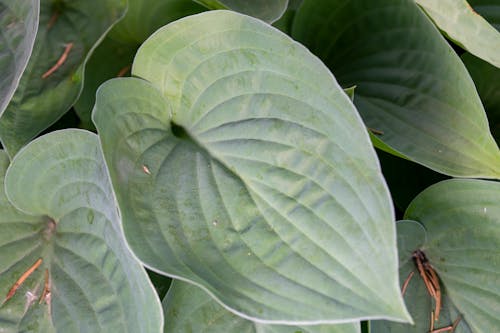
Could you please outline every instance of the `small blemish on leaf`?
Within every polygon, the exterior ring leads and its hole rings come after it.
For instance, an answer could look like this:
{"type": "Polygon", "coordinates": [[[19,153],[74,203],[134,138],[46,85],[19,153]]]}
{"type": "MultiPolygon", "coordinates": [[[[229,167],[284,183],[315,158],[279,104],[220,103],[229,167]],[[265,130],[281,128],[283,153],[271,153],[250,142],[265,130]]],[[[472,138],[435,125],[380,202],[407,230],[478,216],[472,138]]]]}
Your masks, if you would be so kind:
{"type": "Polygon", "coordinates": [[[149,169],[146,165],[142,165],[142,168],[143,172],[149,175],[151,175],[151,173],[149,169]]]}

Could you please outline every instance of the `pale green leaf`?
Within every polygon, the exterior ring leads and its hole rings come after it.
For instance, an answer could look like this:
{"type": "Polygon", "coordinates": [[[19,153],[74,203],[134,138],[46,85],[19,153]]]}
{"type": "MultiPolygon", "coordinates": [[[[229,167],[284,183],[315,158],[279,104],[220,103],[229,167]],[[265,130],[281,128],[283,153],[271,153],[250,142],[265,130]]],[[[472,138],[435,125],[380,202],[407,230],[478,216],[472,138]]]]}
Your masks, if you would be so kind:
{"type": "Polygon", "coordinates": [[[466,0],[415,0],[424,10],[439,28],[452,40],[471,53],[497,67],[500,67],[500,33],[473,9],[466,0]]]}
{"type": "Polygon", "coordinates": [[[497,0],[468,0],[468,2],[478,14],[479,14],[485,19],[494,27],[500,32],[500,2],[497,0]]]}
{"type": "Polygon", "coordinates": [[[6,154],[1,152],[0,235],[0,327],[4,333],[25,331],[38,332],[160,332],[164,323],[158,298],[142,266],[133,256],[124,240],[112,192],[96,135],[82,130],[63,130],[48,134],[30,143],[15,156],[7,171],[8,161],[6,154]],[[20,276],[39,259],[43,261],[9,300],[5,296],[20,276]],[[46,280],[50,288],[50,297],[42,297],[46,280]]]}
{"type": "Polygon", "coordinates": [[[247,317],[269,322],[295,324],[357,321],[361,318],[385,317],[397,320],[408,320],[399,293],[392,205],[364,125],[349,99],[323,64],[303,47],[279,31],[256,19],[229,11],[211,11],[179,20],[157,31],[138,51],[133,66],[133,76],[142,77],[110,80],[98,90],[93,119],[99,132],[123,219],[125,233],[132,249],[145,264],[174,277],[181,277],[204,287],[229,308],[247,317]]]}
{"type": "Polygon", "coordinates": [[[400,260],[400,282],[406,279],[410,271],[415,271],[414,277],[410,281],[405,300],[415,322],[416,327],[385,322],[372,323],[373,333],[398,332],[419,333],[429,331],[430,313],[436,307],[416,269],[411,256],[414,250],[422,250],[439,277],[443,294],[443,309],[435,328],[446,327],[461,316],[456,332],[495,332],[500,325],[498,310],[500,306],[500,208],[499,204],[500,192],[500,183],[480,180],[454,180],[442,181],[430,187],[417,196],[407,209],[404,217],[415,221],[405,221],[397,223],[400,260]]]}
{"type": "Polygon", "coordinates": [[[294,326],[275,325],[263,324],[247,320],[232,313],[227,310],[218,303],[207,293],[200,288],[175,279],[162,303],[165,316],[165,322],[164,333],[174,332],[181,333],[192,332],[215,333],[225,332],[232,333],[321,333],[360,333],[360,323],[334,325],[294,326]]]}

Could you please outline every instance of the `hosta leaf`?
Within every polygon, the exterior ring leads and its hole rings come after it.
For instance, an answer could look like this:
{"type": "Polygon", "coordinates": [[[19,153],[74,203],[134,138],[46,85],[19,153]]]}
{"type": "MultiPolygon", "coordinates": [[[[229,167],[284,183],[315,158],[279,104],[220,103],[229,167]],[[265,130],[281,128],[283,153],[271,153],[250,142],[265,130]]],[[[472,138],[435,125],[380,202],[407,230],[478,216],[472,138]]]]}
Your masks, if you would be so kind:
{"type": "Polygon", "coordinates": [[[461,57],[475,83],[476,87],[487,113],[491,130],[492,133],[497,143],[500,144],[500,68],[495,67],[484,61],[468,53],[464,53],[461,57]]]}
{"type": "Polygon", "coordinates": [[[390,147],[412,160],[439,172],[454,176],[469,177],[500,178],[500,152],[489,132],[487,119],[473,83],[461,61],[430,21],[414,2],[409,0],[383,0],[379,1],[359,0],[305,0],[297,12],[293,27],[293,36],[305,44],[327,64],[343,87],[357,86],[354,102],[368,127],[378,131],[377,138],[390,147]]]}
{"type": "MultiPolygon", "coordinates": [[[[402,282],[411,270],[416,270],[410,254],[417,249],[422,250],[440,278],[445,302],[442,316],[434,328],[450,325],[460,314],[462,318],[455,332],[495,332],[500,325],[500,320],[497,315],[500,303],[500,208],[498,204],[500,196],[500,183],[480,180],[447,180],[432,186],[417,196],[406,211],[405,218],[421,222],[423,229],[415,222],[398,222],[398,235],[400,259],[400,278],[402,282]]],[[[382,330],[371,330],[375,333],[382,332],[419,332],[428,331],[431,312],[434,306],[421,278],[416,273],[409,285],[405,299],[417,326],[410,330],[410,326],[390,323],[375,323],[380,326],[382,330]]]]}
{"type": "Polygon", "coordinates": [[[494,27],[500,32],[500,3],[496,0],[468,0],[468,2],[478,14],[479,14],[485,19],[494,27]]]}
{"type": "Polygon", "coordinates": [[[132,255],[124,240],[112,193],[96,135],[82,130],[63,130],[46,135],[30,143],[14,158],[5,175],[5,194],[3,181],[8,162],[6,154],[1,153],[0,229],[0,294],[2,304],[0,308],[0,326],[4,332],[37,331],[78,332],[160,332],[163,323],[160,305],[153,288],[142,266],[132,255]],[[41,259],[41,263],[9,300],[5,296],[20,276],[41,259]],[[50,297],[43,297],[46,280],[50,282],[50,297]]]}
{"type": "Polygon", "coordinates": [[[0,116],[2,115],[17,87],[22,74],[26,66],[32,50],[38,26],[39,4],[39,0],[0,0],[0,70],[1,74],[0,87],[0,116]]]}
{"type": "Polygon", "coordinates": [[[127,78],[108,81],[98,91],[93,119],[99,131],[105,156],[117,195],[129,244],[145,264],[174,277],[181,277],[205,288],[229,308],[248,317],[270,322],[307,323],[357,321],[361,318],[380,316],[400,320],[407,319],[398,291],[394,228],[390,198],[364,127],[349,99],[320,61],[286,35],[256,19],[229,11],[212,11],[179,20],[157,31],[139,50],[134,61],[133,75],[145,79],[127,78]]]}
{"type": "Polygon", "coordinates": [[[163,308],[165,316],[165,333],[174,332],[193,332],[216,333],[222,332],[257,333],[360,333],[360,328],[359,323],[333,325],[297,326],[271,325],[249,321],[228,311],[218,303],[208,294],[201,289],[193,285],[175,279],[167,295],[163,300],[163,308]]]}
{"type": "Polygon", "coordinates": [[[500,33],[483,18],[477,13],[473,9],[466,0],[415,0],[424,10],[439,28],[452,40],[471,53],[500,68],[500,33]]]}
{"type": "Polygon", "coordinates": [[[275,0],[271,1],[267,0],[255,0],[251,1],[243,0],[193,0],[210,9],[229,9],[258,18],[267,22],[271,23],[279,19],[287,9],[288,3],[289,0],[275,0]]]}
{"type": "MultiPolygon", "coordinates": [[[[413,274],[405,291],[405,301],[415,323],[411,327],[410,325],[384,321],[370,321],[370,333],[417,333],[430,332],[431,318],[431,312],[435,309],[435,305],[427,290],[425,285],[412,259],[412,253],[417,249],[424,246],[426,238],[426,232],[424,227],[416,221],[406,220],[397,222],[398,240],[398,248],[400,256],[400,280],[402,284],[411,274],[413,274]]],[[[461,318],[456,321],[460,314],[450,299],[447,292],[443,289],[442,300],[442,306],[438,320],[434,324],[433,329],[444,328],[451,325],[457,321],[455,333],[472,333],[466,321],[461,318]]]]}
{"type": "Polygon", "coordinates": [[[0,119],[0,139],[5,149],[11,157],[26,143],[61,117],[75,103],[83,84],[83,71],[85,63],[94,46],[117,20],[121,18],[126,8],[126,0],[64,0],[58,1],[42,0],[40,4],[40,15],[39,26],[32,54],[18,87],[9,105],[0,119]],[[59,61],[62,65],[51,74],[51,70],[59,61]]]}

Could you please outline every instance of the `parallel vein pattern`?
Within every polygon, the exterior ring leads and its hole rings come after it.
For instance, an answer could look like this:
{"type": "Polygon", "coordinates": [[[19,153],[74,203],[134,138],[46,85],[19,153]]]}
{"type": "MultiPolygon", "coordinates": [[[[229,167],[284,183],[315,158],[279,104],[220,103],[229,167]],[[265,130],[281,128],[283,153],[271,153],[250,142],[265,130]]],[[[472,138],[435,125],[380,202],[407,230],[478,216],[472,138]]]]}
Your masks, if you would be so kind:
{"type": "Polygon", "coordinates": [[[77,130],[65,130],[49,134],[32,142],[15,157],[5,176],[6,190],[5,206],[19,216],[14,221],[7,215],[4,225],[4,210],[0,222],[7,233],[25,235],[20,228],[33,219],[33,232],[28,235],[30,242],[26,242],[21,239],[1,245],[3,251],[9,245],[10,259],[2,262],[14,267],[0,268],[0,288],[8,288],[19,274],[16,267],[25,266],[38,258],[44,259],[41,267],[18,295],[4,305],[6,311],[15,311],[19,316],[13,323],[12,332],[21,330],[20,325],[41,326],[42,316],[29,317],[29,313],[41,308],[45,317],[49,316],[52,331],[132,332],[160,332],[162,324],[161,311],[154,291],[143,268],[132,256],[124,241],[115,208],[113,195],[96,137],[93,133],[77,130]],[[43,286],[45,269],[48,269],[51,287],[51,304],[37,304],[43,286]],[[36,296],[36,305],[27,303],[25,295],[28,291],[36,296]],[[21,254],[22,258],[11,254],[21,254]]]}
{"type": "Polygon", "coordinates": [[[172,276],[181,278],[203,287],[227,308],[247,318],[272,323],[333,323],[377,316],[401,320],[406,317],[399,295],[392,210],[389,196],[372,148],[359,117],[350,101],[321,62],[287,36],[257,20],[231,12],[214,11],[182,19],[157,31],[139,50],[133,66],[133,74],[143,79],[119,79],[108,82],[99,91],[93,117],[100,134],[104,153],[120,207],[128,242],[143,262],[172,276]]]}
{"type": "Polygon", "coordinates": [[[378,138],[395,151],[416,162],[448,175],[464,177],[500,178],[500,152],[490,133],[485,113],[472,81],[461,61],[431,22],[412,0],[383,1],[351,0],[305,0],[296,15],[292,33],[293,37],[305,44],[327,64],[344,88],[356,85],[355,103],[368,127],[375,129],[379,132],[378,138]]]}

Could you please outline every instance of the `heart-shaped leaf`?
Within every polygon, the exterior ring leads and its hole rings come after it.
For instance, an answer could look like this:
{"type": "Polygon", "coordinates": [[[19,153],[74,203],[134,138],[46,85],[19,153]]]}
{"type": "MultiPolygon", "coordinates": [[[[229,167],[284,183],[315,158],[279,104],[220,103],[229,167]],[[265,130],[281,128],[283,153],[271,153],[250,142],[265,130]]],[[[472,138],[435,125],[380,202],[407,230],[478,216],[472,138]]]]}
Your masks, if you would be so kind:
{"type": "Polygon", "coordinates": [[[489,131],[487,119],[474,85],[463,64],[433,24],[413,1],[401,0],[305,0],[297,11],[293,27],[293,36],[305,44],[327,64],[343,87],[357,86],[354,102],[368,127],[385,144],[414,161],[442,173],[454,176],[467,177],[500,178],[500,152],[489,131]]]}
{"type": "Polygon", "coordinates": [[[430,187],[417,196],[406,211],[405,218],[421,222],[406,221],[398,223],[398,235],[400,259],[400,281],[406,280],[410,271],[416,272],[410,281],[404,298],[416,324],[414,327],[385,322],[376,322],[372,324],[372,333],[399,332],[422,332],[429,331],[431,313],[436,307],[412,259],[414,251],[419,250],[424,253],[428,264],[434,269],[441,282],[443,306],[438,320],[434,325],[435,329],[448,326],[457,321],[458,325],[456,332],[495,332],[500,325],[500,320],[497,314],[500,307],[500,208],[499,204],[500,192],[500,183],[480,180],[447,180],[430,187]]]}
{"type": "Polygon", "coordinates": [[[39,0],[0,0],[0,70],[1,74],[0,87],[0,117],[7,106],[19,83],[21,76],[25,69],[32,50],[38,26],[39,10],[39,0]]]}
{"type": "Polygon", "coordinates": [[[464,53],[461,57],[475,83],[477,90],[485,108],[488,116],[491,131],[497,143],[500,144],[500,68],[495,67],[484,61],[468,53],[464,53]]]}
{"type": "Polygon", "coordinates": [[[40,15],[39,26],[33,50],[25,72],[13,97],[4,113],[0,119],[0,139],[7,153],[12,157],[20,148],[62,116],[75,102],[81,90],[83,83],[83,72],[85,63],[95,45],[118,19],[125,13],[126,0],[64,0],[58,1],[42,0],[40,4],[40,15]]]}
{"type": "Polygon", "coordinates": [[[82,130],[63,130],[46,135],[30,143],[14,158],[5,175],[5,194],[3,178],[9,162],[5,153],[1,153],[0,234],[0,290],[1,294],[0,325],[4,332],[19,332],[29,327],[30,331],[47,332],[41,327],[46,327],[48,331],[73,332],[160,332],[163,324],[160,304],[144,269],[131,253],[124,240],[112,192],[96,135],[82,130]],[[24,275],[28,275],[26,281],[18,280],[24,275]],[[16,290],[16,282],[22,283],[16,290]]]}
{"type": "Polygon", "coordinates": [[[497,67],[500,67],[500,33],[473,9],[466,0],[415,0],[424,10],[439,28],[452,40],[473,54],[497,67]]]}
{"type": "Polygon", "coordinates": [[[288,0],[275,0],[271,1],[267,0],[255,0],[251,1],[243,0],[193,0],[210,9],[229,9],[258,18],[267,22],[272,23],[280,18],[286,10],[288,5],[288,0]]]}
{"type": "Polygon", "coordinates": [[[162,303],[165,316],[165,333],[176,332],[197,332],[212,333],[227,332],[252,333],[360,333],[360,323],[332,325],[296,326],[272,325],[259,323],[250,321],[231,313],[213,299],[210,295],[194,285],[175,280],[172,285],[162,303]]]}
{"type": "Polygon", "coordinates": [[[142,45],[134,60],[133,75],[143,78],[125,78],[108,81],[98,91],[93,119],[97,127],[120,207],[126,236],[133,250],[143,262],[169,275],[189,280],[204,287],[233,311],[264,321],[292,324],[349,321],[378,316],[407,321],[398,288],[395,238],[391,201],[372,147],[360,118],[350,101],[324,65],[303,47],[276,29],[256,19],[229,11],[211,11],[179,20],[159,30],[142,45]]]}

